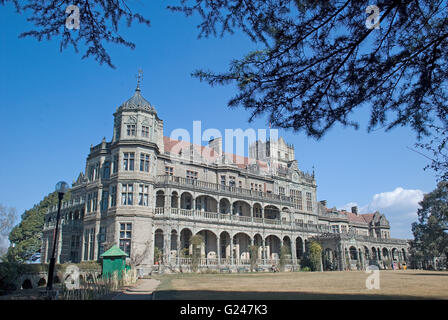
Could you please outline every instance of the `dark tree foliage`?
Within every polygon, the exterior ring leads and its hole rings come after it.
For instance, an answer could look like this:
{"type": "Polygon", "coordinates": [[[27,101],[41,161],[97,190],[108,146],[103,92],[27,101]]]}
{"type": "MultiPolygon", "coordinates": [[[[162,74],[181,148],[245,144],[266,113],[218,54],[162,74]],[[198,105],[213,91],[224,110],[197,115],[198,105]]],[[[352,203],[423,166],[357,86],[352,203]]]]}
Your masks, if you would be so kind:
{"type": "MultiPolygon", "coordinates": [[[[9,239],[12,245],[8,248],[7,259],[10,261],[25,262],[29,260],[34,253],[39,252],[42,244],[41,240],[45,217],[48,209],[53,206],[58,204],[58,196],[56,192],[54,192],[44,197],[44,199],[22,214],[20,223],[12,229],[9,235],[9,239]]],[[[64,196],[64,201],[70,200],[71,193],[69,190],[64,196]]]]}
{"type": "Polygon", "coordinates": [[[435,190],[425,195],[423,200],[419,203],[420,207],[417,212],[418,216],[418,222],[413,223],[412,228],[414,239],[413,243],[414,251],[418,251],[419,255],[425,259],[431,259],[435,257],[438,257],[444,254],[448,257],[448,181],[440,182],[435,190]]]}
{"type": "MultiPolygon", "coordinates": [[[[364,107],[370,109],[369,131],[379,127],[389,130],[398,126],[410,126],[416,133],[418,139],[439,134],[431,126],[435,126],[444,132],[448,132],[448,114],[446,89],[448,70],[447,60],[448,56],[448,9],[446,1],[424,0],[404,0],[374,1],[379,10],[379,29],[366,27],[366,19],[375,12],[365,12],[369,3],[364,1],[290,0],[181,0],[181,5],[169,9],[189,15],[197,14],[203,19],[199,25],[199,37],[220,36],[237,31],[243,32],[262,48],[230,63],[228,71],[220,73],[200,70],[192,74],[211,85],[238,84],[238,93],[229,102],[230,107],[242,106],[251,112],[250,121],[265,113],[273,126],[303,131],[309,136],[319,139],[336,124],[357,128],[360,124],[352,118],[354,111],[364,107]]],[[[436,154],[432,166],[446,175],[447,159],[436,154]]],[[[438,153],[440,148],[446,151],[446,144],[433,145],[434,141],[429,141],[425,146],[438,153]]]]}
{"type": "Polygon", "coordinates": [[[104,45],[107,43],[119,44],[134,49],[136,44],[124,39],[118,32],[121,21],[124,21],[129,28],[134,20],[149,26],[151,22],[138,13],[134,13],[128,5],[126,0],[60,0],[56,1],[52,0],[0,0],[0,4],[4,4],[9,2],[13,2],[18,12],[27,12],[31,15],[26,19],[35,25],[35,29],[22,33],[19,37],[33,37],[40,41],[55,38],[59,38],[61,51],[71,44],[77,53],[78,51],[78,44],[84,44],[87,48],[82,58],[92,57],[101,64],[105,63],[114,69],[111,59],[104,45]],[[79,30],[71,29],[66,28],[66,21],[69,16],[66,12],[66,8],[70,5],[76,5],[79,9],[80,26],[79,30]]]}

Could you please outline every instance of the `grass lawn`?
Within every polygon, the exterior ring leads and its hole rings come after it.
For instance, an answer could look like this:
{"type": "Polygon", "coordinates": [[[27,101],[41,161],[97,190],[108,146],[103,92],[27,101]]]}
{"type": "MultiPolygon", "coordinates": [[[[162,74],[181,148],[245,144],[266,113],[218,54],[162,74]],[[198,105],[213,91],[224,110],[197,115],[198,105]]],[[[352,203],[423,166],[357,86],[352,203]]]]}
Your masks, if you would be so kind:
{"type": "Polygon", "coordinates": [[[362,271],[332,272],[303,272],[269,273],[219,274],[174,274],[154,276],[162,282],[157,289],[155,297],[157,300],[186,299],[210,300],[241,299],[278,299],[282,300],[295,299],[448,299],[448,272],[410,270],[380,271],[380,289],[367,290],[366,285],[366,279],[370,275],[362,271]]]}

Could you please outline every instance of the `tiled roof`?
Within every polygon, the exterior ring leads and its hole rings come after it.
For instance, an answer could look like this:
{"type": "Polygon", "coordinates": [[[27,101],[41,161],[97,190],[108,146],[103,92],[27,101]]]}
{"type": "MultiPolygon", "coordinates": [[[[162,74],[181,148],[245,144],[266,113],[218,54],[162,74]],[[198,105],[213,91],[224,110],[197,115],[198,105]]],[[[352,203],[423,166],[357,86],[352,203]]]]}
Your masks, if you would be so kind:
{"type": "MultiPolygon", "coordinates": [[[[368,224],[373,220],[375,213],[360,214],[356,214],[348,211],[342,210],[336,210],[336,213],[347,216],[349,222],[354,222],[360,224],[368,224]]],[[[335,212],[335,209],[325,208],[327,213],[331,213],[335,212]]]]}
{"type": "Polygon", "coordinates": [[[374,214],[375,213],[369,213],[367,214],[361,214],[361,215],[368,224],[373,220],[374,214]]]}
{"type": "MultiPolygon", "coordinates": [[[[218,153],[214,149],[207,146],[202,146],[188,142],[180,140],[175,140],[168,137],[164,135],[164,149],[165,153],[174,153],[178,154],[182,150],[186,151],[191,149],[191,145],[197,153],[201,154],[204,160],[211,163],[216,161],[219,157],[218,153]]],[[[230,153],[223,152],[223,154],[228,161],[234,164],[239,168],[245,169],[248,165],[257,163],[261,169],[267,169],[268,165],[266,162],[230,153]]]]}

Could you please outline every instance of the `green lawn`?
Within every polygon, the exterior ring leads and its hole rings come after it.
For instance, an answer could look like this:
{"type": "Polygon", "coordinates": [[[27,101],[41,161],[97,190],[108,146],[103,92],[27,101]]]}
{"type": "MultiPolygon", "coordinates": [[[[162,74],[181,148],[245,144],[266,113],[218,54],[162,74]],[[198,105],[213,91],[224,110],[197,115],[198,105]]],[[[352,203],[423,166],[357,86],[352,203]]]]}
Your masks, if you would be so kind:
{"type": "Polygon", "coordinates": [[[163,300],[180,299],[216,300],[235,299],[279,299],[283,300],[292,299],[448,299],[448,272],[423,271],[411,270],[380,271],[380,289],[366,289],[366,280],[369,274],[361,271],[333,272],[303,272],[269,273],[217,274],[174,274],[153,276],[162,281],[156,291],[155,298],[163,300]]]}

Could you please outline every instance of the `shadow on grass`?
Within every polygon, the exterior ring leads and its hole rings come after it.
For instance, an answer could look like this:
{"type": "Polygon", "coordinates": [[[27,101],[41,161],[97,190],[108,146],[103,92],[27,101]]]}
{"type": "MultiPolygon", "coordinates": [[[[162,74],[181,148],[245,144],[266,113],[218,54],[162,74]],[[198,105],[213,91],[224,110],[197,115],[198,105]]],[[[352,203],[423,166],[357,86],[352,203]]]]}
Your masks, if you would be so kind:
{"type": "Polygon", "coordinates": [[[406,300],[410,299],[415,300],[434,300],[434,298],[397,295],[382,295],[377,293],[367,294],[335,294],[303,292],[253,292],[223,291],[201,290],[161,290],[155,292],[155,300],[406,300]]]}
{"type": "Polygon", "coordinates": [[[430,272],[422,273],[407,273],[408,275],[423,276],[448,276],[448,272],[432,271],[435,273],[428,273],[430,272]]]}

